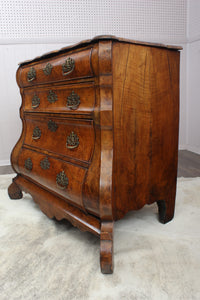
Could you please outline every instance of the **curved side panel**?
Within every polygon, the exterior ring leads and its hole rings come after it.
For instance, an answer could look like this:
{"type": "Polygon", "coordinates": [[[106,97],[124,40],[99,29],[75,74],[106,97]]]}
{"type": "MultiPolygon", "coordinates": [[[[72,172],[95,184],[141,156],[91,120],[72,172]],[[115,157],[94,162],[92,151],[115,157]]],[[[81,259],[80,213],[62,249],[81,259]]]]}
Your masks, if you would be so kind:
{"type": "Polygon", "coordinates": [[[101,139],[101,154],[100,177],[100,216],[101,220],[113,220],[112,203],[112,180],[113,158],[113,137],[112,114],[112,41],[101,41],[99,44],[99,85],[100,107],[100,117],[101,139]]]}
{"type": "Polygon", "coordinates": [[[96,77],[94,78],[95,92],[95,96],[93,116],[94,124],[95,139],[94,150],[92,155],[91,162],[86,174],[84,181],[82,192],[82,196],[84,207],[87,211],[87,212],[99,217],[99,182],[100,174],[99,170],[100,160],[100,139],[99,116],[99,102],[98,79],[98,45],[94,45],[92,52],[91,61],[92,69],[96,77]]]}
{"type": "MultiPolygon", "coordinates": [[[[23,108],[24,106],[23,91],[24,90],[20,89],[21,97],[22,97],[22,101],[20,109],[20,117],[22,121],[22,130],[21,135],[15,146],[12,151],[10,161],[11,159],[11,163],[12,167],[16,173],[18,173],[20,172],[18,166],[18,157],[20,153],[20,149],[21,150],[25,135],[25,122],[23,119],[23,108]]],[[[19,86],[20,85],[19,80],[20,75],[21,71],[21,68],[18,68],[16,75],[16,79],[19,86]]]]}

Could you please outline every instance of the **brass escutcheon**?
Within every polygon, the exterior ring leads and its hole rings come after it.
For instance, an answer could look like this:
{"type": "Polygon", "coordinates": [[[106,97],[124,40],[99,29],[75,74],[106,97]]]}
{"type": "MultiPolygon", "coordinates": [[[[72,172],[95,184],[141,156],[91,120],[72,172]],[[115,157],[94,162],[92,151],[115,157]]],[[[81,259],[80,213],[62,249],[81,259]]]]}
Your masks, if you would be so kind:
{"type": "Polygon", "coordinates": [[[24,164],[25,168],[29,171],[31,171],[33,167],[33,164],[31,158],[30,157],[26,159],[24,164]]]}
{"type": "Polygon", "coordinates": [[[50,75],[53,68],[53,66],[49,63],[47,63],[47,64],[43,70],[43,71],[46,76],[50,75]]]}
{"type": "Polygon", "coordinates": [[[52,132],[56,132],[56,131],[58,127],[58,126],[54,121],[50,120],[48,122],[48,129],[52,132]]]}
{"type": "Polygon", "coordinates": [[[40,161],[40,165],[43,170],[46,170],[50,168],[50,163],[48,159],[48,157],[45,157],[44,159],[40,161]]]}

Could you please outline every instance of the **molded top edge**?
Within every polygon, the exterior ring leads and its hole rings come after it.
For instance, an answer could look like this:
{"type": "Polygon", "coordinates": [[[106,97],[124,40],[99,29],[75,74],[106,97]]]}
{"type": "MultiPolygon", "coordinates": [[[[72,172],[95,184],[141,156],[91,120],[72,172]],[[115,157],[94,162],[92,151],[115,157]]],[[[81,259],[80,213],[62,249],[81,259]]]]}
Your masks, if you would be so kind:
{"type": "Polygon", "coordinates": [[[53,57],[57,55],[58,54],[64,53],[71,50],[75,49],[79,47],[83,47],[96,42],[103,40],[111,40],[120,42],[133,44],[140,45],[144,45],[154,47],[165,48],[173,50],[182,50],[183,48],[179,46],[168,45],[156,43],[147,42],[135,40],[132,40],[123,38],[119,38],[115,36],[111,35],[101,35],[97,36],[92,39],[84,40],[78,43],[62,48],[61,49],[49,52],[30,60],[29,60],[19,63],[19,66],[21,66],[34,62],[39,61],[43,59],[53,57]]]}

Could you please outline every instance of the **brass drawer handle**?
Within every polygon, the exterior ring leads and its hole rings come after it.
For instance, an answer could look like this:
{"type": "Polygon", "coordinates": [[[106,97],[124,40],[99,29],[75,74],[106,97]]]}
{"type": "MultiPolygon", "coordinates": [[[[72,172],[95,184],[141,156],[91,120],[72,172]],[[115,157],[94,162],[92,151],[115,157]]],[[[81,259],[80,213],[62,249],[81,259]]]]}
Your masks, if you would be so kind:
{"type": "Polygon", "coordinates": [[[31,67],[28,72],[27,75],[27,81],[30,82],[34,80],[35,78],[36,80],[36,72],[34,68],[32,67],[31,67]]]}
{"type": "Polygon", "coordinates": [[[47,64],[43,70],[43,71],[46,76],[50,75],[53,67],[50,63],[47,63],[47,64]]]}
{"type": "Polygon", "coordinates": [[[75,60],[69,57],[68,57],[65,62],[62,66],[62,72],[64,76],[68,75],[69,74],[74,70],[75,66],[75,60]]]}
{"type": "Polygon", "coordinates": [[[44,159],[40,161],[40,165],[43,170],[46,170],[50,168],[50,163],[47,157],[44,158],[44,159]]]}
{"type": "Polygon", "coordinates": [[[31,158],[30,157],[26,159],[24,164],[25,168],[29,171],[31,171],[33,167],[33,164],[31,158]]]}
{"type": "Polygon", "coordinates": [[[40,139],[41,135],[41,131],[39,127],[37,126],[36,126],[33,131],[32,139],[36,140],[39,139],[40,139]]]}
{"type": "Polygon", "coordinates": [[[48,96],[47,97],[47,101],[48,99],[49,103],[53,103],[57,101],[58,99],[58,98],[56,94],[56,93],[51,90],[50,89],[48,96]]]}
{"type": "Polygon", "coordinates": [[[68,185],[69,181],[64,171],[61,171],[61,172],[57,174],[56,179],[56,183],[58,188],[63,189],[65,189],[68,185]]]}
{"type": "Polygon", "coordinates": [[[68,149],[73,149],[78,147],[79,145],[79,138],[75,132],[74,134],[73,130],[68,137],[67,135],[67,139],[66,146],[68,149]]]}
{"type": "Polygon", "coordinates": [[[56,131],[58,127],[58,126],[54,121],[50,120],[48,122],[48,129],[52,132],[56,132],[56,131]]]}
{"type": "Polygon", "coordinates": [[[80,100],[80,96],[73,91],[72,91],[70,95],[67,98],[67,107],[71,109],[72,110],[76,110],[80,104],[81,103],[80,100]]]}
{"type": "Polygon", "coordinates": [[[33,109],[37,108],[40,104],[40,99],[35,93],[32,99],[32,107],[33,109]]]}

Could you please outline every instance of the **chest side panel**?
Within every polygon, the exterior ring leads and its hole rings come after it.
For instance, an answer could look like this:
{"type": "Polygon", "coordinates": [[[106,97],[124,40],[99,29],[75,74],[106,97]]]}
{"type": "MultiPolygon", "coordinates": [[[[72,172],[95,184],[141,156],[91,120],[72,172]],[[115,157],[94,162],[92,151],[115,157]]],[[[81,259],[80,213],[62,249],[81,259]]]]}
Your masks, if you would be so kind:
{"type": "Polygon", "coordinates": [[[148,48],[138,46],[134,46],[126,44],[116,43],[113,47],[113,89],[114,107],[113,109],[114,119],[114,194],[117,217],[121,216],[130,209],[136,209],[143,206],[146,200],[149,183],[150,161],[149,155],[150,145],[150,125],[151,119],[150,110],[149,80],[144,81],[144,75],[148,68],[147,63],[148,48]]]}
{"type": "Polygon", "coordinates": [[[177,174],[178,146],[179,120],[179,70],[180,54],[178,51],[174,51],[151,48],[151,66],[153,77],[151,85],[151,95],[152,115],[151,130],[152,134],[151,141],[151,179],[149,203],[156,201],[170,198],[175,199],[177,174]]]}
{"type": "Polygon", "coordinates": [[[138,209],[147,203],[159,200],[162,197],[166,196],[171,182],[170,172],[176,172],[176,159],[178,126],[177,128],[178,112],[177,108],[178,102],[178,98],[177,71],[175,72],[176,80],[172,81],[170,72],[169,61],[169,55],[179,56],[178,52],[169,50],[145,46],[123,44],[115,43],[113,49],[113,90],[114,106],[113,110],[114,118],[114,191],[116,218],[120,218],[128,211],[138,209]],[[171,145],[170,155],[168,148],[171,145]],[[152,197],[153,193],[157,197],[152,197]]]}

